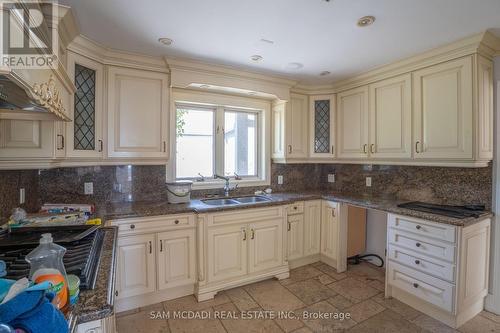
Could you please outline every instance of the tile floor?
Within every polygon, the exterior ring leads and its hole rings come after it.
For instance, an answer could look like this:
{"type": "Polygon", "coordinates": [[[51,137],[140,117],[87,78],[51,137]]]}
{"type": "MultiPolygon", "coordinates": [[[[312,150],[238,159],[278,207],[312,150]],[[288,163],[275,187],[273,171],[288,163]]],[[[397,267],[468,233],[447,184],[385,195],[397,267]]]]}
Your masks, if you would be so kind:
{"type": "Polygon", "coordinates": [[[278,281],[273,279],[221,292],[212,300],[198,303],[192,295],[139,309],[117,314],[117,325],[118,333],[131,333],[224,332],[294,332],[298,333],[347,331],[352,332],[437,332],[441,333],[456,332],[469,333],[500,332],[500,317],[488,312],[483,312],[465,324],[456,331],[408,306],[394,299],[385,299],[383,295],[384,285],[384,271],[370,264],[363,264],[349,267],[346,273],[339,274],[329,266],[320,262],[292,270],[289,279],[278,281]],[[309,318],[311,313],[350,313],[350,319],[309,318]],[[207,317],[188,319],[173,318],[173,312],[207,317]],[[276,317],[281,310],[294,315],[288,318],[276,317]],[[248,319],[251,315],[258,318],[248,319]],[[165,318],[169,313],[171,318],[165,318]],[[244,313],[247,318],[241,318],[244,313]]]}

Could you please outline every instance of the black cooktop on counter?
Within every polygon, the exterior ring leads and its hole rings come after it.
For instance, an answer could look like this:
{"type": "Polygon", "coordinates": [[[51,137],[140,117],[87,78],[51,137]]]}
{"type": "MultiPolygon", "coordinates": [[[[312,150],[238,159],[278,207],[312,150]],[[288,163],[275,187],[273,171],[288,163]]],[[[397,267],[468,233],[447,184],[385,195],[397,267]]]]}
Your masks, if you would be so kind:
{"type": "Polygon", "coordinates": [[[429,213],[440,215],[461,219],[473,217],[478,218],[484,213],[485,209],[485,205],[443,205],[433,204],[415,201],[416,202],[410,202],[399,204],[398,207],[429,213]]]}

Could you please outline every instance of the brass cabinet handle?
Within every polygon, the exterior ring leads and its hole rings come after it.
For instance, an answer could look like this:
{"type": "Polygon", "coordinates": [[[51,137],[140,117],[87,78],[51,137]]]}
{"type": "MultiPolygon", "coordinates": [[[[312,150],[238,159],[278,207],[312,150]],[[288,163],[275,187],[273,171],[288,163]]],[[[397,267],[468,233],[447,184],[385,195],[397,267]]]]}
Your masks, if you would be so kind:
{"type": "Polygon", "coordinates": [[[152,243],[153,242],[149,241],[149,252],[151,255],[152,251],[152,243]]]}
{"type": "Polygon", "coordinates": [[[332,216],[335,217],[336,216],[335,213],[335,208],[332,208],[332,216]]]}
{"type": "Polygon", "coordinates": [[[375,153],[375,144],[371,144],[370,147],[370,151],[372,154],[375,153]]]}
{"type": "Polygon", "coordinates": [[[255,231],[252,227],[251,232],[251,238],[252,240],[255,239],[255,231]]]}
{"type": "Polygon", "coordinates": [[[130,227],[130,229],[135,229],[135,225],[133,224],[131,224],[130,227]]]}
{"type": "Polygon", "coordinates": [[[416,245],[416,247],[420,247],[421,245],[422,244],[418,242],[414,245],[416,245]]]}
{"type": "Polygon", "coordinates": [[[421,229],[421,226],[420,225],[416,225],[416,229],[419,230],[421,229]]]}
{"type": "Polygon", "coordinates": [[[119,293],[118,290],[115,290],[115,296],[118,296],[119,293]]]}
{"type": "Polygon", "coordinates": [[[163,152],[166,152],[166,141],[163,141],[163,152]]]}
{"type": "Polygon", "coordinates": [[[100,147],[98,151],[98,152],[102,152],[103,150],[103,141],[102,140],[98,140],[99,144],[99,148],[100,147]]]}
{"type": "Polygon", "coordinates": [[[420,287],[419,286],[419,284],[417,283],[413,283],[413,287],[416,288],[420,287]]]}
{"type": "Polygon", "coordinates": [[[420,153],[419,149],[420,141],[416,141],[415,146],[415,151],[416,153],[420,153]]]}
{"type": "Polygon", "coordinates": [[[287,222],[287,230],[290,231],[291,229],[291,223],[289,222],[287,222]]]}
{"type": "Polygon", "coordinates": [[[364,144],[363,147],[363,151],[366,155],[367,151],[367,144],[364,144]]]}
{"type": "Polygon", "coordinates": [[[418,265],[420,264],[420,260],[415,260],[415,264],[418,265]]]}
{"type": "Polygon", "coordinates": [[[160,252],[162,252],[163,248],[163,242],[164,241],[160,240],[160,252]]]}
{"type": "Polygon", "coordinates": [[[179,220],[175,220],[174,222],[175,224],[179,224],[179,220]]]}
{"type": "Polygon", "coordinates": [[[243,241],[246,241],[247,237],[246,229],[242,229],[243,234],[244,236],[243,237],[243,241]]]}
{"type": "Polygon", "coordinates": [[[334,154],[334,145],[332,145],[331,148],[331,154],[334,154]]]}
{"type": "Polygon", "coordinates": [[[291,155],[292,151],[292,145],[288,145],[288,153],[290,153],[291,155]]]}

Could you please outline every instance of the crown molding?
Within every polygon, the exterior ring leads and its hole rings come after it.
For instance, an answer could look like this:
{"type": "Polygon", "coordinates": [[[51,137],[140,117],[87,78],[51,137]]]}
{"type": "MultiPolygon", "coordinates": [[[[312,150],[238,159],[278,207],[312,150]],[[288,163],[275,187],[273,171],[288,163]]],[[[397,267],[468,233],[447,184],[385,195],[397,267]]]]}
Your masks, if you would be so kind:
{"type": "Polygon", "coordinates": [[[168,73],[169,71],[163,58],[118,50],[106,47],[92,40],[85,36],[80,34],[69,44],[68,49],[69,50],[92,59],[105,65],[119,66],[154,71],[164,73],[168,73]]]}

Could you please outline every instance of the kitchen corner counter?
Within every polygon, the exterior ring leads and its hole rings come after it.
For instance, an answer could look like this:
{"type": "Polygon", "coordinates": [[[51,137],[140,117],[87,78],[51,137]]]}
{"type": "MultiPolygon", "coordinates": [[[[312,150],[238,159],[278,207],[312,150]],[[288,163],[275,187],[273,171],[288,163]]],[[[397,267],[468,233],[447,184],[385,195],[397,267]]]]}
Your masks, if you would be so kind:
{"type": "Polygon", "coordinates": [[[399,207],[398,204],[410,201],[412,200],[403,200],[392,197],[385,197],[369,194],[337,192],[287,192],[285,193],[274,193],[268,196],[271,200],[267,202],[263,202],[256,204],[246,204],[226,206],[211,206],[204,204],[200,199],[193,199],[190,203],[182,204],[170,204],[166,202],[149,202],[151,201],[113,203],[109,204],[98,212],[98,215],[107,220],[138,217],[155,216],[186,213],[205,213],[272,206],[288,204],[298,201],[321,199],[349,204],[355,206],[423,219],[435,222],[458,226],[467,226],[494,215],[488,211],[478,218],[473,217],[461,219],[417,211],[399,207]]]}
{"type": "Polygon", "coordinates": [[[102,249],[95,287],[93,290],[81,290],[77,304],[72,308],[68,318],[77,324],[98,320],[108,317],[114,314],[114,310],[113,306],[114,302],[115,278],[116,266],[116,249],[118,229],[115,227],[103,227],[102,230],[105,230],[102,249]]]}

